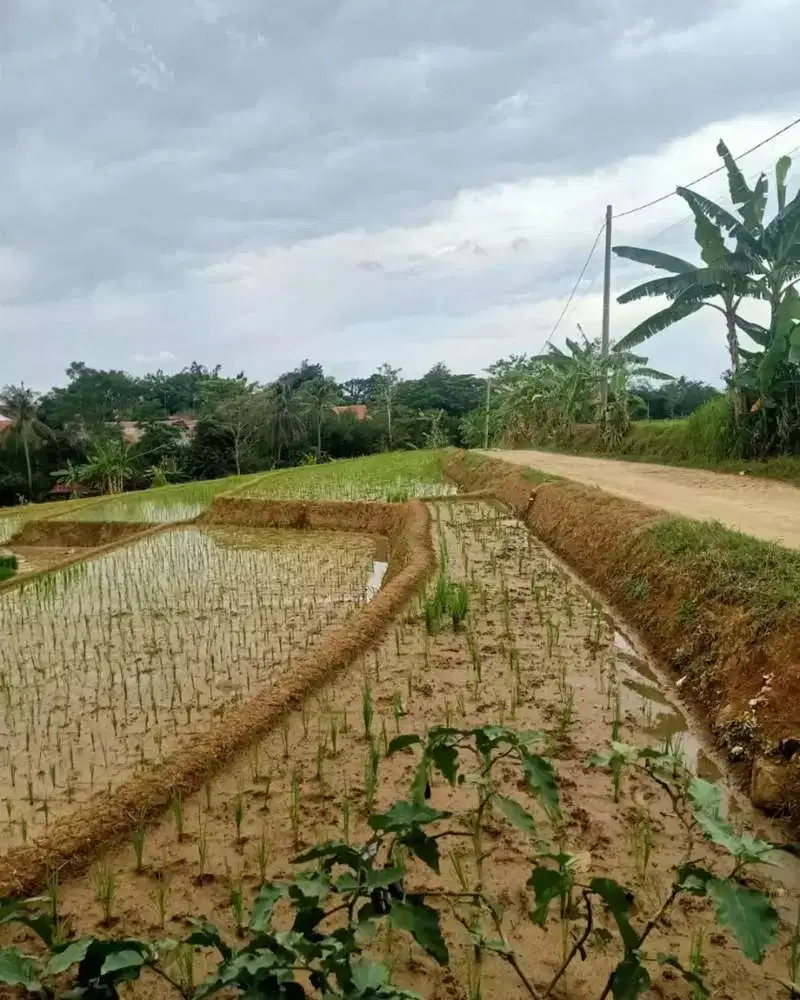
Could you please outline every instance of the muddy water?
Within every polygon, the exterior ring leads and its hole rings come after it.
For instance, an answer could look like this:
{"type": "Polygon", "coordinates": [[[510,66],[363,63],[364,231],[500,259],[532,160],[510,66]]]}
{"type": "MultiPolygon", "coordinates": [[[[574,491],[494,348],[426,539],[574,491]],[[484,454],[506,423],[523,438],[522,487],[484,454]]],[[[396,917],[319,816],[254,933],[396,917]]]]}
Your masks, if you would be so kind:
{"type": "MultiPolygon", "coordinates": [[[[672,678],[658,667],[629,628],[571,570],[501,506],[475,501],[455,506],[449,502],[439,503],[439,538],[457,538],[461,553],[455,563],[470,571],[467,540],[471,534],[490,554],[489,569],[500,575],[501,586],[513,591],[504,574],[530,574],[529,593],[533,596],[535,612],[522,620],[536,632],[526,642],[524,626],[515,643],[523,659],[529,642],[531,654],[544,641],[549,672],[556,674],[555,715],[562,710],[567,691],[575,698],[572,725],[600,747],[608,744],[615,715],[622,723],[621,739],[630,743],[668,749],[680,755],[689,771],[722,787],[725,807],[734,827],[782,844],[793,840],[788,829],[755,810],[738,785],[701,721],[681,698],[672,678]]],[[[770,865],[755,866],[752,871],[776,884],[775,902],[783,917],[793,923],[800,903],[800,860],[787,853],[775,852],[770,865]]],[[[518,590],[514,598],[521,605],[529,600],[527,594],[518,590]]]]}

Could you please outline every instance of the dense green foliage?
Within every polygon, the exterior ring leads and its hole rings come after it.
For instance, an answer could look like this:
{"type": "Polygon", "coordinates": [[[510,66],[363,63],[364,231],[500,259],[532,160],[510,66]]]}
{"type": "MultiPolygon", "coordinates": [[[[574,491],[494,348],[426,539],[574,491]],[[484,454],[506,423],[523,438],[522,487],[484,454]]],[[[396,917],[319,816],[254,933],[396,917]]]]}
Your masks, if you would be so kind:
{"type": "Polygon", "coordinates": [[[695,237],[702,261],[697,264],[654,250],[623,246],[613,248],[619,256],[659,269],[668,276],[648,280],[619,296],[621,304],[655,296],[667,299],[668,305],[637,325],[617,345],[617,351],[628,351],[701,309],[710,308],[722,315],[730,364],[728,376],[729,420],[723,446],[727,455],[760,458],[776,454],[792,454],[800,450],[800,296],[794,286],[800,274],[800,190],[789,200],[786,182],[792,160],[782,156],[774,170],[775,215],[765,219],[770,184],[762,173],[751,190],[723,141],[717,148],[727,171],[732,211],[686,188],[677,188],[677,193],[687,202],[695,218],[695,237]],[[760,303],[766,319],[758,323],[742,314],[752,303],[760,303]]]}
{"type": "Polygon", "coordinates": [[[398,449],[416,449],[462,443],[460,420],[481,404],[485,394],[485,380],[472,375],[455,375],[440,363],[419,380],[402,380],[399,372],[385,365],[370,378],[337,384],[319,365],[305,362],[267,386],[248,381],[243,372],[232,378],[198,364],[170,376],[162,372],[138,378],[121,371],[100,371],[75,362],[67,371],[68,383],[39,397],[26,387],[7,386],[0,396],[0,410],[12,423],[0,436],[0,504],[15,504],[21,499],[44,499],[53,490],[68,497],[86,493],[114,493],[194,479],[218,479],[226,476],[398,449]],[[366,403],[369,417],[344,409],[366,403]]]}

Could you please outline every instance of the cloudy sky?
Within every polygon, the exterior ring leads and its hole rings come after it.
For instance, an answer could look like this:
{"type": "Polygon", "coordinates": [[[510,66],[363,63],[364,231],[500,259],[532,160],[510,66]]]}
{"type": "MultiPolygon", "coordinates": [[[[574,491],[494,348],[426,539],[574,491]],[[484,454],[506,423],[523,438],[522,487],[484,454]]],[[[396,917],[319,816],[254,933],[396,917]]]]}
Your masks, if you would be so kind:
{"type": "MultiPolygon", "coordinates": [[[[538,351],[557,319],[610,202],[622,212],[716,166],[715,141],[722,135],[736,154],[796,117],[800,99],[796,41],[800,34],[800,5],[794,0],[672,0],[571,0],[545,5],[526,0],[27,0],[3,0],[0,20],[0,383],[23,381],[45,390],[74,358],[102,367],[175,370],[195,359],[266,380],[308,356],[341,378],[367,374],[385,359],[416,376],[441,359],[457,371],[478,370],[502,355],[538,351]]],[[[709,312],[651,343],[651,362],[667,370],[715,380],[725,365],[724,340],[716,315],[709,312]]],[[[682,201],[673,199],[619,221],[614,242],[648,244],[690,255],[693,235],[682,201]]],[[[558,335],[599,331],[602,258],[597,251],[558,335]]],[[[800,145],[799,127],[742,161],[749,177],[800,145]]],[[[612,334],[621,335],[645,314],[638,306],[614,307],[612,334]]],[[[614,267],[616,292],[645,275],[638,269],[614,267]]],[[[698,188],[714,198],[725,195],[724,181],[716,177],[698,188]]]]}

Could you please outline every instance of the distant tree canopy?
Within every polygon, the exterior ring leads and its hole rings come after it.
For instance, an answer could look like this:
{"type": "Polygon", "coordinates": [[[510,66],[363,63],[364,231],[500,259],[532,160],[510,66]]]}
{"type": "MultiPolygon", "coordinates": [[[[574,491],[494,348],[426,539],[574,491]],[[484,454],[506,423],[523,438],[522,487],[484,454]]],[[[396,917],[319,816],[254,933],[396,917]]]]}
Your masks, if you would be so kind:
{"type": "MultiPolygon", "coordinates": [[[[267,385],[249,380],[244,372],[228,377],[219,364],[209,368],[196,361],[177,373],[156,372],[137,377],[120,370],[97,370],[77,360],[66,369],[66,383],[38,396],[22,385],[3,388],[0,408],[13,422],[0,436],[0,504],[14,504],[21,498],[46,499],[57,484],[59,495],[69,495],[73,487],[93,491],[141,488],[166,482],[214,478],[306,462],[357,456],[382,450],[482,444],[486,428],[486,376],[454,373],[442,362],[418,379],[404,379],[402,371],[385,364],[370,376],[337,383],[318,364],[306,359],[267,385]],[[366,404],[368,419],[358,412],[334,409],[366,404]]],[[[639,401],[631,416],[649,415],[654,418],[685,416],[717,391],[700,383],[680,379],[662,385],[640,380],[629,387],[639,401]]],[[[493,403],[490,415],[490,438],[500,442],[514,421],[515,391],[525,396],[525,381],[538,367],[535,359],[513,356],[492,366],[493,403]]]]}

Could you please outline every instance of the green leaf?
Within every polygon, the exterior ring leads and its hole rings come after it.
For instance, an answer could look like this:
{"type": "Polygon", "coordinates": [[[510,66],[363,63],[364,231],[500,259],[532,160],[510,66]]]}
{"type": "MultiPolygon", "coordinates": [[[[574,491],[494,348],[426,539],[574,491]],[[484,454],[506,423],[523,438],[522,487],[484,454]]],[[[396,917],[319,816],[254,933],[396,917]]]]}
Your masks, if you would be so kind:
{"type": "Polygon", "coordinates": [[[39,978],[39,971],[37,963],[34,959],[24,954],[15,948],[0,949],[0,983],[12,986],[22,986],[30,992],[41,992],[43,988],[39,978]]]}
{"type": "Polygon", "coordinates": [[[398,866],[364,871],[358,879],[350,874],[343,874],[336,882],[334,887],[341,892],[350,892],[360,887],[367,889],[385,887],[401,881],[406,873],[398,866]]]}
{"type": "Polygon", "coordinates": [[[415,829],[410,832],[402,835],[398,840],[436,873],[440,873],[440,858],[438,844],[436,840],[428,836],[423,831],[415,829]]]}
{"type": "Polygon", "coordinates": [[[408,748],[412,746],[421,744],[421,740],[419,736],[415,734],[401,734],[392,739],[387,748],[385,756],[388,757],[400,751],[408,748]]]}
{"type": "Polygon", "coordinates": [[[680,886],[682,890],[694,895],[703,896],[707,894],[708,883],[713,879],[712,873],[693,864],[687,864],[678,869],[676,880],[676,884],[680,886]]]}
{"type": "Polygon", "coordinates": [[[782,156],[777,162],[775,167],[776,189],[778,209],[780,212],[785,208],[786,202],[786,180],[792,161],[790,156],[782,156]]]}
{"type": "Polygon", "coordinates": [[[428,755],[433,765],[451,785],[455,784],[457,779],[459,763],[459,757],[457,749],[450,746],[443,745],[435,747],[430,750],[428,755]]]}
{"type": "Polygon", "coordinates": [[[305,863],[310,861],[321,860],[325,863],[325,867],[329,869],[333,864],[337,863],[357,870],[364,867],[364,859],[358,851],[344,841],[327,841],[314,847],[293,859],[294,863],[305,863]]]}
{"type": "Polygon", "coordinates": [[[625,350],[635,347],[701,309],[704,303],[698,300],[684,301],[678,299],[667,307],[653,314],[635,327],[617,343],[616,349],[625,350]]]}
{"type": "Polygon", "coordinates": [[[651,979],[647,970],[642,964],[638,955],[630,954],[617,966],[612,975],[612,995],[615,1000],[635,1000],[646,992],[651,987],[651,979]]]}
{"type": "Polygon", "coordinates": [[[493,798],[492,801],[510,823],[527,833],[534,833],[536,829],[536,824],[532,815],[524,809],[516,799],[496,793],[493,798]]]}
{"type": "Polygon", "coordinates": [[[656,251],[628,246],[615,246],[612,251],[618,256],[674,273],[690,273],[696,270],[696,265],[674,256],[656,251]]]}
{"type": "Polygon", "coordinates": [[[109,953],[103,961],[100,972],[101,977],[111,976],[123,972],[125,979],[136,978],[141,968],[147,960],[150,949],[144,945],[138,949],[132,949],[128,947],[122,947],[109,953]]]}
{"type": "Polygon", "coordinates": [[[701,256],[704,263],[710,266],[718,264],[724,260],[728,253],[724,237],[720,229],[701,212],[697,206],[691,206],[695,220],[695,239],[701,249],[701,256]]]}
{"type": "Polygon", "coordinates": [[[749,889],[730,879],[712,879],[708,884],[708,895],[715,901],[717,919],[731,930],[744,955],[752,961],[761,964],[764,958],[766,947],[775,940],[780,926],[779,916],[767,897],[763,893],[749,889]]]}
{"type": "Polygon", "coordinates": [[[772,843],[747,835],[737,835],[729,823],[723,818],[724,802],[722,787],[699,778],[693,778],[689,785],[689,795],[695,820],[707,839],[725,848],[741,863],[746,864],[766,861],[774,849],[772,843]]]}
{"type": "Polygon", "coordinates": [[[434,809],[423,803],[410,802],[401,800],[394,803],[386,813],[380,814],[375,814],[370,817],[370,825],[375,831],[396,832],[415,826],[425,825],[450,816],[450,812],[434,809]]]}
{"type": "Polygon", "coordinates": [[[273,911],[278,901],[287,895],[287,887],[274,883],[267,883],[261,887],[254,903],[248,928],[255,933],[263,933],[270,930],[273,911]]]}
{"type": "Polygon", "coordinates": [[[37,903],[45,901],[46,897],[37,897],[22,903],[11,901],[0,901],[0,924],[17,923],[34,931],[48,947],[52,947],[54,941],[55,925],[50,917],[36,912],[30,904],[37,903]]]}
{"type": "Polygon", "coordinates": [[[735,206],[740,206],[746,204],[752,199],[752,193],[746,182],[742,173],[724,141],[720,139],[716,150],[719,156],[723,158],[727,172],[731,200],[735,206]]]}
{"type": "Polygon", "coordinates": [[[737,327],[747,334],[759,347],[767,347],[770,340],[770,333],[768,329],[756,323],[746,320],[736,314],[735,320],[737,327]]]}
{"type": "Polygon", "coordinates": [[[529,790],[538,797],[549,814],[554,817],[560,814],[560,807],[559,792],[554,768],[551,762],[543,757],[521,748],[524,779],[529,790]]]}
{"type": "MultiPolygon", "coordinates": [[[[226,961],[232,954],[231,949],[223,939],[215,926],[208,922],[200,919],[190,918],[189,923],[193,929],[185,939],[185,943],[192,946],[213,948],[217,950],[226,961]]],[[[266,928],[256,928],[250,927],[254,930],[261,930],[266,928]]]]}
{"type": "Polygon", "coordinates": [[[747,248],[757,260],[761,258],[762,248],[757,236],[753,233],[733,215],[721,206],[709,199],[689,189],[678,187],[675,192],[684,199],[693,211],[698,210],[723,229],[743,247],[747,248]]]}
{"type": "Polygon", "coordinates": [[[389,971],[382,963],[363,961],[352,963],[351,970],[353,986],[358,990],[364,992],[378,990],[389,980],[389,971]]]}
{"type": "Polygon", "coordinates": [[[448,965],[449,953],[441,932],[438,913],[423,903],[422,897],[408,896],[405,900],[393,903],[389,916],[389,922],[394,928],[404,930],[411,934],[416,942],[441,965],[448,965]]]}
{"type": "MultiPolygon", "coordinates": [[[[294,881],[287,886],[286,890],[291,899],[295,901],[300,905],[309,904],[315,905],[327,896],[330,891],[330,881],[326,874],[322,872],[303,873],[295,877],[294,881]]],[[[280,888],[273,885],[273,889],[280,888]]]]}
{"type": "Polygon", "coordinates": [[[553,900],[561,898],[563,893],[569,888],[570,879],[562,872],[541,866],[537,866],[534,870],[527,883],[533,890],[536,901],[536,905],[531,912],[531,921],[543,928],[547,922],[550,904],[553,900]]]}
{"type": "Polygon", "coordinates": [[[88,937],[69,943],[54,950],[47,967],[48,974],[57,975],[83,960],[93,939],[88,937]]]}
{"type": "Polygon", "coordinates": [[[590,890],[602,898],[615,918],[626,951],[634,951],[639,945],[639,936],[632,926],[628,918],[630,910],[630,903],[626,892],[623,887],[613,880],[605,878],[593,878],[589,886],[590,890]]]}

